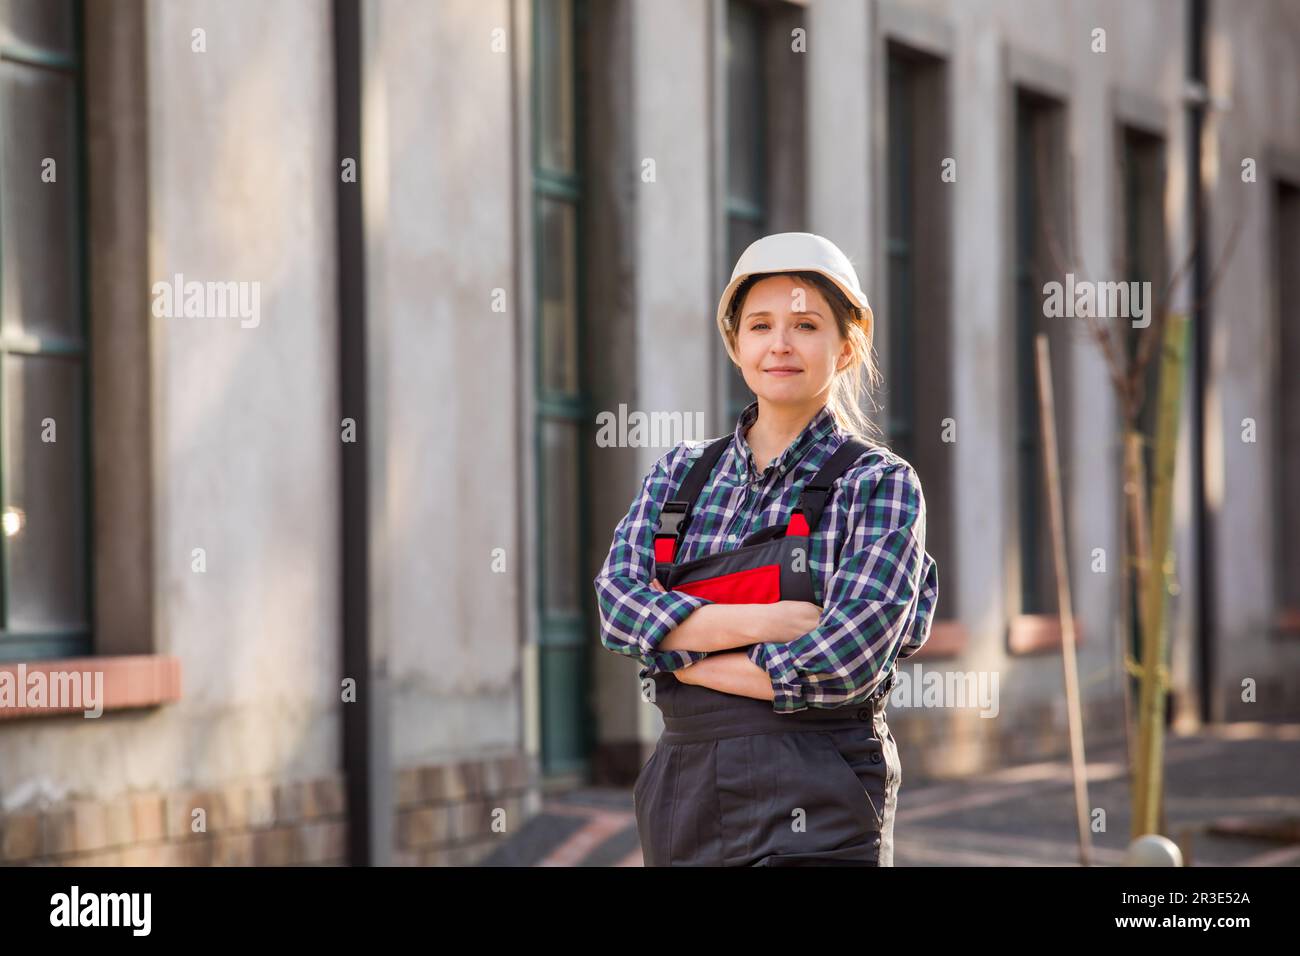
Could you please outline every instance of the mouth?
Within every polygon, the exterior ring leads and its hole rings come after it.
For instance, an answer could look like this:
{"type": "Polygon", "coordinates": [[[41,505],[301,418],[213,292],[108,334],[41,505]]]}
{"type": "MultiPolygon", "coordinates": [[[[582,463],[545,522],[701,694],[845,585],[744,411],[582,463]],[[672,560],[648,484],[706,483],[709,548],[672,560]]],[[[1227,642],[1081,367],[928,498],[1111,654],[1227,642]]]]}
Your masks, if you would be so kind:
{"type": "Polygon", "coordinates": [[[767,373],[781,376],[785,376],[799,374],[801,370],[787,367],[776,367],[763,370],[767,373]]]}

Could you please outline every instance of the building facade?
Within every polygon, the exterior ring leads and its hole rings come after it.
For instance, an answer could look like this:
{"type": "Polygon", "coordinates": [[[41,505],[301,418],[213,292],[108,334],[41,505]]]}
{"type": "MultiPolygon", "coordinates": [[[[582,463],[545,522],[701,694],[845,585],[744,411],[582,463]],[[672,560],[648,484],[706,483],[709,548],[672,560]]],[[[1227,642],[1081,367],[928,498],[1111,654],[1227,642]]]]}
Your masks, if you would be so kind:
{"type": "Polygon", "coordinates": [[[545,792],[585,783],[630,785],[658,734],[658,710],[641,699],[635,664],[600,647],[591,581],[642,478],[675,438],[598,440],[600,422],[658,416],[725,435],[750,397],[718,341],[712,313],[738,254],[757,235],[803,229],[831,237],[853,260],[875,310],[883,386],[871,414],[922,477],[940,590],[937,627],[905,672],[997,676],[998,713],[900,702],[889,712],[908,779],[953,775],[1066,751],[1060,641],[1031,354],[1036,331],[1051,341],[1087,744],[1123,740],[1125,540],[1118,413],[1101,354],[1076,323],[1044,316],[1041,287],[1062,275],[1058,245],[1100,282],[1215,276],[1206,307],[1185,280],[1171,300],[1196,318],[1175,481],[1171,675],[1174,721],[1272,720],[1300,714],[1300,413],[1297,278],[1300,274],[1300,5],[1290,2],[1033,3],[1026,0],[338,0],[334,3],[122,0],[8,5],[0,29],[0,312],[0,496],[4,499],[2,672],[102,674],[102,717],[45,702],[0,717],[0,862],[112,864],[477,863],[539,811],[545,792]]]}

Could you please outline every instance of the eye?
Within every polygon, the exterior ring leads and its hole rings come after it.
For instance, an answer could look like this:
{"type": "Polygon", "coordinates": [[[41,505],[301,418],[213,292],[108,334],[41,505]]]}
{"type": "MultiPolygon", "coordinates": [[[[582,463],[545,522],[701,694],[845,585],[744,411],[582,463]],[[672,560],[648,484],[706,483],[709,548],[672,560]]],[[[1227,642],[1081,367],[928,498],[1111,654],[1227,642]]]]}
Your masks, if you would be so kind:
{"type": "MultiPolygon", "coordinates": [[[[816,331],[816,324],[811,320],[803,320],[798,323],[797,327],[802,327],[806,326],[810,331],[816,331]]],[[[749,326],[751,330],[756,330],[767,327],[767,323],[761,320],[757,320],[749,326]]]]}

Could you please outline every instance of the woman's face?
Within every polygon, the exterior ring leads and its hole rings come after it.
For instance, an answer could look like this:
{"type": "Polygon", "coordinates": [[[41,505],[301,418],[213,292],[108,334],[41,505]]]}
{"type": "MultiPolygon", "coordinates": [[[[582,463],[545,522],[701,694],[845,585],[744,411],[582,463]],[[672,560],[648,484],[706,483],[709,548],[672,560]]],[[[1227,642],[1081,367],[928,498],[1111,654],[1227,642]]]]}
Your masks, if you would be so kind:
{"type": "Polygon", "coordinates": [[[742,304],[736,344],[736,351],[747,386],[760,398],[777,403],[802,403],[819,397],[830,388],[838,368],[846,364],[851,355],[851,344],[840,333],[829,303],[816,287],[789,275],[776,275],[762,279],[751,287],[742,304]]]}

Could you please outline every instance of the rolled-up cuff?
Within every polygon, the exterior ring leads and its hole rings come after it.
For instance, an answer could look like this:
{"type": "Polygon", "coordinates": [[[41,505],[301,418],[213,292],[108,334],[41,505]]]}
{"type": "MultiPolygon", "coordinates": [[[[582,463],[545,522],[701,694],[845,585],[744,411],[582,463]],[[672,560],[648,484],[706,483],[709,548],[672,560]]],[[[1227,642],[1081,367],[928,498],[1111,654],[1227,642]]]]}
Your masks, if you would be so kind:
{"type": "Polygon", "coordinates": [[[788,713],[807,709],[807,704],[803,699],[801,682],[789,651],[789,645],[776,643],[760,643],[752,646],[748,656],[752,662],[766,671],[774,688],[773,709],[777,712],[788,713]]]}
{"type": "Polygon", "coordinates": [[[659,651],[643,659],[644,663],[639,673],[639,679],[643,680],[656,674],[670,672],[684,669],[700,661],[709,656],[709,652],[697,651],[659,651]]]}
{"type": "Polygon", "coordinates": [[[676,670],[693,664],[707,657],[708,652],[700,651],[658,650],[659,646],[669,633],[697,609],[713,602],[696,596],[672,591],[656,593],[655,598],[647,602],[636,636],[642,659],[647,664],[641,675],[646,676],[656,673],[676,670]]]}

